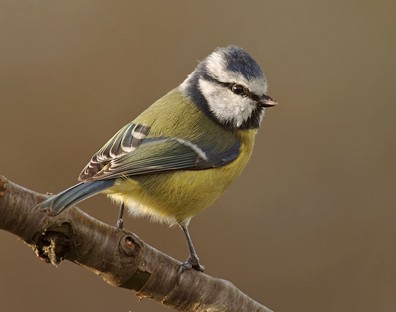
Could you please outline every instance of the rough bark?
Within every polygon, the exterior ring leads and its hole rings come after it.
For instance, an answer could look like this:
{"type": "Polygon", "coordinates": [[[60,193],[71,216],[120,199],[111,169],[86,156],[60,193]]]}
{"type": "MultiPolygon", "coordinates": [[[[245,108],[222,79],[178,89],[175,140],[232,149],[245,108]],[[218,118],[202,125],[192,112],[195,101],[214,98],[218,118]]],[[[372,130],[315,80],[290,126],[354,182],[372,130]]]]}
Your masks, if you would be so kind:
{"type": "Polygon", "coordinates": [[[68,260],[80,265],[99,275],[108,283],[114,286],[135,290],[139,297],[147,297],[179,311],[271,311],[247,296],[228,281],[212,277],[194,270],[180,271],[181,263],[148,245],[133,233],[110,226],[95,219],[75,207],[68,209],[56,216],[49,216],[47,213],[33,208],[47,196],[22,187],[0,176],[0,228],[16,235],[32,247],[38,257],[55,265],[64,260],[68,260]]]}

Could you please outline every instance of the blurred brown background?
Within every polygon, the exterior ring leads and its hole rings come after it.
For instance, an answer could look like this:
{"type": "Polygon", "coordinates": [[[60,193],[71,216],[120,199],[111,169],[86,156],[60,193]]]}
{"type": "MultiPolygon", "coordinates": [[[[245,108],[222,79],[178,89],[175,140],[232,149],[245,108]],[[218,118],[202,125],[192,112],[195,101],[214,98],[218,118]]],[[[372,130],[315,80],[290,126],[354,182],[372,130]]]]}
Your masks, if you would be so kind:
{"type": "MultiPolygon", "coordinates": [[[[24,1],[1,0],[0,5],[0,97],[1,135],[0,172],[15,182],[41,192],[57,192],[75,183],[79,173],[90,157],[113,133],[136,116],[155,100],[180,83],[206,55],[216,47],[232,43],[243,47],[251,53],[266,72],[270,83],[270,94],[281,104],[268,112],[258,137],[253,158],[244,173],[215,206],[195,218],[190,227],[197,249],[208,274],[229,280],[252,297],[276,311],[396,311],[396,212],[395,197],[396,29],[396,3],[392,1],[142,1],[24,1]]],[[[0,232],[0,311],[170,311],[148,300],[138,301],[133,293],[108,286],[98,277],[75,265],[65,262],[57,269],[36,259],[32,251],[9,233],[0,232]]],[[[188,253],[181,230],[140,220],[127,219],[126,227],[154,246],[180,260],[184,260],[188,253]]],[[[79,206],[104,222],[115,223],[117,209],[101,195],[79,206]]]]}

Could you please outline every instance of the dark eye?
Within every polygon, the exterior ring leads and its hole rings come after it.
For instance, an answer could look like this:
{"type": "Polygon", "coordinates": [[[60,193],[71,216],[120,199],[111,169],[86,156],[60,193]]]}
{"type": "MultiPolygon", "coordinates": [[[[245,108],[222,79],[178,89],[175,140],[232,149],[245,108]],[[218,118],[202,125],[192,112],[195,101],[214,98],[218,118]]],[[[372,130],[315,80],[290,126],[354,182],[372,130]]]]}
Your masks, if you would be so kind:
{"type": "Polygon", "coordinates": [[[232,92],[238,95],[242,95],[246,96],[249,92],[249,90],[245,87],[239,84],[233,84],[231,88],[232,92]]]}

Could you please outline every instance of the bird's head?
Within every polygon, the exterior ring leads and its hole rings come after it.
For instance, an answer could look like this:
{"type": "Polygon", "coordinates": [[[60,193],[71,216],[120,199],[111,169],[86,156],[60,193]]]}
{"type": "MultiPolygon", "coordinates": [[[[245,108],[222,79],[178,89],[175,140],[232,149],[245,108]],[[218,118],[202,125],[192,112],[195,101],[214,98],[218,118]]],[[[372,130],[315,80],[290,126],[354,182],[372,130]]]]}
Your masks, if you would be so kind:
{"type": "Polygon", "coordinates": [[[257,63],[246,51],[239,47],[233,46],[229,46],[224,48],[218,48],[202,61],[179,87],[179,90],[186,96],[190,98],[212,119],[223,126],[233,129],[254,129],[258,128],[264,115],[265,109],[278,104],[267,95],[267,82],[266,77],[257,63]]]}

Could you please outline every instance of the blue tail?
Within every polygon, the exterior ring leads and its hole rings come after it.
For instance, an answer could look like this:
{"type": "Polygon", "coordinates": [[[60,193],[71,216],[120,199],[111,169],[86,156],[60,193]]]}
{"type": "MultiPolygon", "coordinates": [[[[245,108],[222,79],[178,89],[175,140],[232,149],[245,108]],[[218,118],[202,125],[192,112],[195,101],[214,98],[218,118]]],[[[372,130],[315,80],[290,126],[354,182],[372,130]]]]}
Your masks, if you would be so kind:
{"type": "Polygon", "coordinates": [[[87,182],[82,182],[75,185],[67,189],[56,195],[52,196],[40,203],[37,207],[39,209],[47,209],[50,213],[55,215],[59,213],[63,210],[84,200],[110,187],[114,184],[114,180],[99,180],[101,181],[87,182]]]}

